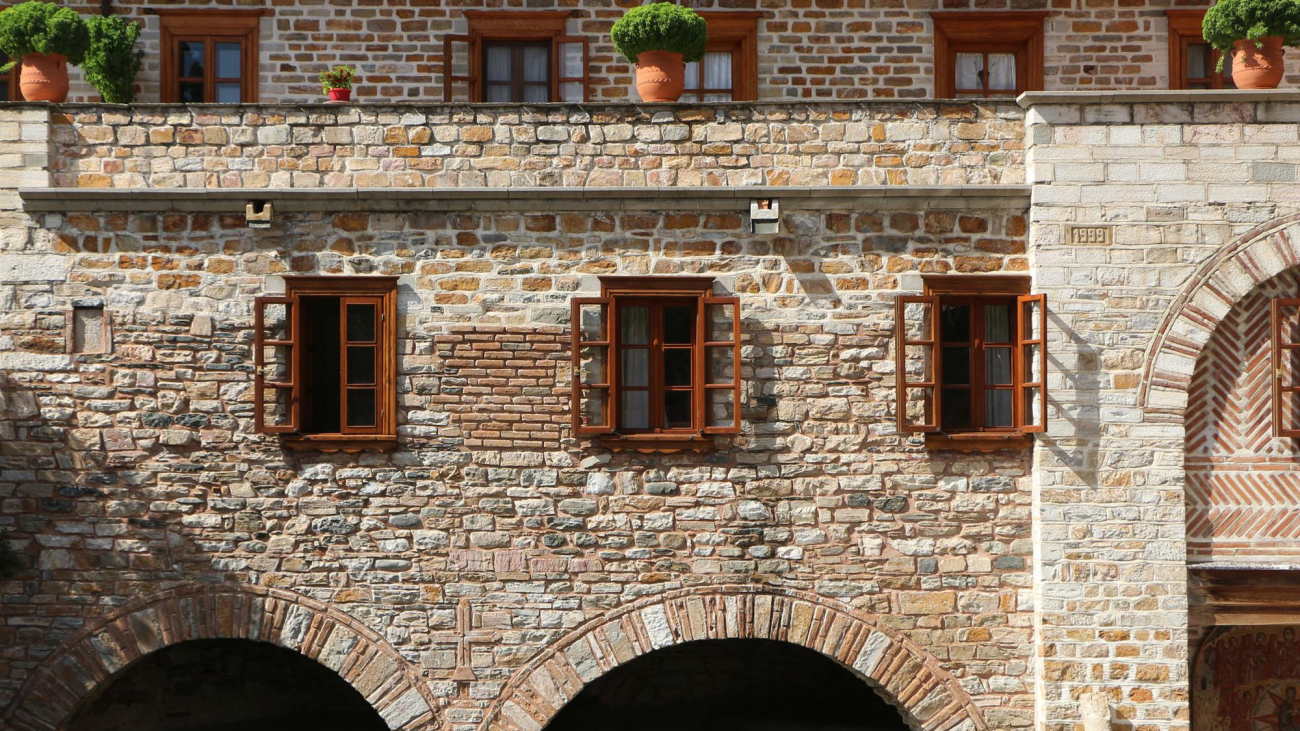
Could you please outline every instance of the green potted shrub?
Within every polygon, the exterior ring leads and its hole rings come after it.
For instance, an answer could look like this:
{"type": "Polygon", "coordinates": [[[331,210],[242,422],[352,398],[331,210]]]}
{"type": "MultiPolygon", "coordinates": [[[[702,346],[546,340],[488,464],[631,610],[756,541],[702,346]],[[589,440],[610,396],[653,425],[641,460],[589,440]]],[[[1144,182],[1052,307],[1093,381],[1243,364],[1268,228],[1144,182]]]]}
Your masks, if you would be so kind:
{"type": "Polygon", "coordinates": [[[1203,35],[1206,41],[1221,52],[1217,69],[1221,71],[1225,58],[1230,54],[1232,58],[1232,78],[1237,87],[1243,89],[1276,88],[1283,77],[1283,46],[1293,46],[1300,42],[1300,3],[1295,0],[1222,0],[1206,12],[1203,22],[1203,35]]]}
{"type": "Polygon", "coordinates": [[[21,60],[20,89],[26,100],[60,102],[66,100],[68,89],[68,64],[77,65],[82,64],[88,45],[88,30],[79,13],[71,9],[50,3],[33,0],[0,11],[0,48],[11,60],[5,71],[21,60]]]}
{"type": "Polygon", "coordinates": [[[356,70],[350,67],[339,65],[328,71],[319,73],[323,93],[328,96],[330,102],[339,103],[349,102],[356,70]]]}
{"type": "Polygon", "coordinates": [[[90,16],[85,19],[88,32],[89,44],[82,66],[86,80],[99,91],[105,102],[126,104],[134,100],[134,81],[142,65],[144,51],[134,48],[142,29],[139,23],[125,21],[116,16],[90,16]]]}
{"type": "Polygon", "coordinates": [[[637,88],[642,100],[649,102],[676,102],[683,90],[685,78],[685,63],[698,60],[704,56],[707,40],[707,22],[691,9],[667,2],[661,2],[631,8],[614,25],[611,33],[613,42],[618,52],[636,67],[637,88]]]}

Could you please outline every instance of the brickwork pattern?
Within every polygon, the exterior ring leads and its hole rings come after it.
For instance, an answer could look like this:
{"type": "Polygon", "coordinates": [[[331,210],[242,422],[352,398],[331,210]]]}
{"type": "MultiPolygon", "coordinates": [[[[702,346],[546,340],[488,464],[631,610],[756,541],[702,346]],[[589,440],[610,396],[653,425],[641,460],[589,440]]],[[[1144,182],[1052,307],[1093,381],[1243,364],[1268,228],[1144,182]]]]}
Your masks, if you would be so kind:
{"type": "Polygon", "coordinates": [[[397,187],[822,185],[1023,183],[1022,114],[1013,103],[901,103],[669,107],[661,110],[630,106],[536,107],[261,107],[254,109],[204,107],[144,106],[117,109],[64,107],[53,116],[53,185],[60,187],[139,188],[397,187]]]}

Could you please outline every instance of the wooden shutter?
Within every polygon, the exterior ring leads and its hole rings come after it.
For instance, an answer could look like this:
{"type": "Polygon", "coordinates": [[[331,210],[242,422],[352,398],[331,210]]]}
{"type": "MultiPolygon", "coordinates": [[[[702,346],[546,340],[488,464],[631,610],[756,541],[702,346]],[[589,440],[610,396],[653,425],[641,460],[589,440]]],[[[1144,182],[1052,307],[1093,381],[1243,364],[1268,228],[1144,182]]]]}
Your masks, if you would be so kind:
{"type": "Polygon", "coordinates": [[[300,310],[297,297],[257,297],[254,304],[254,364],[255,430],[261,433],[279,433],[299,431],[300,399],[300,369],[298,344],[300,329],[300,310]]]}
{"type": "Polygon", "coordinates": [[[382,432],[386,422],[385,345],[386,320],[383,297],[367,296],[349,296],[340,298],[340,432],[344,434],[376,434],[382,432]]]}
{"type": "Polygon", "coordinates": [[[1271,301],[1271,335],[1273,372],[1272,393],[1273,432],[1275,437],[1300,437],[1300,420],[1297,413],[1300,409],[1300,330],[1300,299],[1278,298],[1271,301]]]}
{"type": "Polygon", "coordinates": [[[553,40],[552,51],[552,89],[551,100],[572,103],[588,101],[588,70],[589,66],[588,53],[588,39],[584,37],[556,36],[553,40]],[[575,68],[574,63],[581,63],[575,68]]]}
{"type": "Polygon", "coordinates": [[[937,346],[939,304],[937,295],[899,296],[896,301],[896,369],[898,430],[905,433],[938,432],[941,394],[940,362],[937,356],[937,346]]]}
{"type": "Polygon", "coordinates": [[[736,434],[740,432],[741,391],[740,306],[738,297],[705,297],[701,298],[699,329],[702,345],[700,362],[702,366],[697,372],[696,382],[704,386],[696,392],[697,404],[696,413],[702,417],[703,432],[707,434],[736,434]]]}
{"type": "Polygon", "coordinates": [[[573,298],[572,303],[571,323],[572,393],[572,421],[574,433],[580,435],[610,434],[614,431],[615,372],[611,333],[613,325],[611,299],[607,297],[595,298],[573,298]]]}
{"type": "Polygon", "coordinates": [[[479,68],[481,61],[481,41],[477,36],[448,34],[444,38],[444,101],[479,102],[482,97],[479,68]],[[457,85],[464,87],[461,93],[457,94],[457,85]]]}
{"type": "Polygon", "coordinates": [[[1017,374],[1014,380],[1017,385],[1015,409],[1018,428],[1025,433],[1045,432],[1047,421],[1047,379],[1046,299],[1044,294],[1018,296],[1017,301],[1017,374]]]}

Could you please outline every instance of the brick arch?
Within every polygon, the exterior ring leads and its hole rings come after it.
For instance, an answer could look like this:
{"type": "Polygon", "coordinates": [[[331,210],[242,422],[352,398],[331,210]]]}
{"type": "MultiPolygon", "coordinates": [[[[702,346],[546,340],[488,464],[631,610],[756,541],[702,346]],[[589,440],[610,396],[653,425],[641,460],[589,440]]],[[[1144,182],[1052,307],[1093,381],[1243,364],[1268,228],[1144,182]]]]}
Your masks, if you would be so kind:
{"type": "Polygon", "coordinates": [[[272,643],[299,652],[336,672],[372,705],[391,729],[407,731],[434,728],[436,702],[409,669],[405,660],[379,635],[345,615],[312,600],[286,591],[256,586],[223,584],[190,586],[138,599],[73,635],[35,669],[3,716],[3,726],[18,731],[55,731],[64,727],[81,702],[136,660],[153,651],[191,639],[247,639],[272,643]]]}
{"type": "Polygon", "coordinates": [[[873,620],[855,615],[846,607],[804,592],[756,587],[707,587],[679,591],[638,602],[597,618],[570,632],[515,674],[480,726],[480,731],[539,731],[587,684],[617,666],[660,648],[696,640],[741,638],[778,640],[808,647],[836,661],[876,688],[917,731],[987,731],[985,721],[964,690],[926,651],[873,620]]]}
{"type": "Polygon", "coordinates": [[[1169,307],[1152,343],[1144,369],[1139,402],[1150,421],[1181,422],[1184,418],[1196,362],[1216,328],[1238,302],[1258,286],[1290,268],[1300,266],[1300,214],[1275,220],[1247,232],[1203,262],[1169,307]]]}

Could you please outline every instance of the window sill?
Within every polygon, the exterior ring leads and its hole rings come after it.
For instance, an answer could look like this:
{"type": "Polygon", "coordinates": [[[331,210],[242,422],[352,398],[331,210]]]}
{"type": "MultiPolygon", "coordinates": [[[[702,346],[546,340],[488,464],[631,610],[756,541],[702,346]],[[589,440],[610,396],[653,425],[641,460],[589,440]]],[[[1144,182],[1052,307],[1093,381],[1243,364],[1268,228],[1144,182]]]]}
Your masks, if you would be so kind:
{"type": "Polygon", "coordinates": [[[363,451],[389,451],[397,447],[397,435],[311,434],[313,435],[294,435],[283,439],[283,446],[294,451],[317,451],[329,453],[343,452],[356,453],[363,451]]]}
{"type": "Polygon", "coordinates": [[[714,447],[714,437],[698,434],[631,434],[627,435],[613,434],[598,437],[601,445],[615,452],[632,451],[644,453],[671,453],[685,451],[703,452],[714,447]]]}
{"type": "Polygon", "coordinates": [[[1032,434],[1021,432],[992,433],[988,432],[970,432],[968,433],[926,433],[925,438],[925,445],[930,449],[964,452],[989,452],[1004,449],[1017,449],[1029,447],[1034,443],[1032,434]]]}

